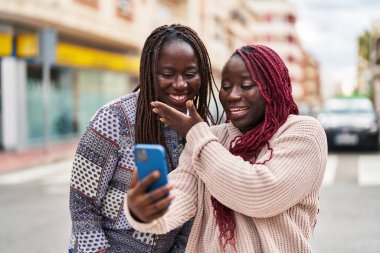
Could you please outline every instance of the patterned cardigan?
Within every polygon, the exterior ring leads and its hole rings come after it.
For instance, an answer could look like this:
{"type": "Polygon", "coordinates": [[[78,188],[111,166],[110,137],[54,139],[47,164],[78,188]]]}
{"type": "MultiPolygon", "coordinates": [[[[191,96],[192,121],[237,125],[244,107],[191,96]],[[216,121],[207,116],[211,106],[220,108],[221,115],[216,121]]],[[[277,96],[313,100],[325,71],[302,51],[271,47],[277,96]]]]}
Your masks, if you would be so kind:
{"type": "MultiPolygon", "coordinates": [[[[81,139],[75,155],[72,171],[70,187],[70,207],[72,223],[72,233],[70,241],[70,250],[77,253],[88,252],[184,252],[191,227],[191,222],[187,223],[181,228],[164,235],[159,235],[138,232],[129,225],[124,215],[123,198],[130,185],[135,165],[133,152],[136,105],[138,93],[132,93],[121,98],[117,99],[102,107],[94,116],[81,139]]],[[[179,156],[183,148],[183,138],[173,130],[166,127],[163,132],[168,144],[173,164],[176,168],[179,156]]]]}

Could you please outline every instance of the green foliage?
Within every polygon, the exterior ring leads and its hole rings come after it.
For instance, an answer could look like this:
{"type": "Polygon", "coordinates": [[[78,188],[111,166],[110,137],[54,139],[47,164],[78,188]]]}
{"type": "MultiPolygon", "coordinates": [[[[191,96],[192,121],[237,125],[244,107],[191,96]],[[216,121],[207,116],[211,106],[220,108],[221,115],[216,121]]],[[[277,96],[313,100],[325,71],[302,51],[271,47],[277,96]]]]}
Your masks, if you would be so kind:
{"type": "Polygon", "coordinates": [[[353,98],[369,98],[369,95],[368,94],[364,94],[358,91],[354,91],[351,95],[347,95],[339,94],[333,97],[338,98],[344,98],[348,99],[353,98]]]}
{"type": "Polygon", "coordinates": [[[370,49],[372,36],[371,36],[370,32],[366,31],[359,37],[358,42],[358,53],[360,57],[369,61],[370,55],[370,49]]]}

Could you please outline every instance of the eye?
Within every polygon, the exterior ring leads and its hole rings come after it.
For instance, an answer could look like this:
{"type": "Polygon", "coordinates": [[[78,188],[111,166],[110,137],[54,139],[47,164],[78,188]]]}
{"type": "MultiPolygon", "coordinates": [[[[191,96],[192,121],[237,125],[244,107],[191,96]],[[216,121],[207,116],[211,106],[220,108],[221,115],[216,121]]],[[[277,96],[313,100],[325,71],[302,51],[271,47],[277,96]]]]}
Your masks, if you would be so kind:
{"type": "Polygon", "coordinates": [[[173,78],[174,74],[170,73],[159,73],[159,75],[166,79],[170,79],[173,78]]]}
{"type": "Polygon", "coordinates": [[[247,90],[249,90],[257,86],[253,83],[245,83],[243,84],[242,85],[242,89],[247,90]]]}
{"type": "Polygon", "coordinates": [[[197,72],[188,72],[184,74],[184,78],[189,79],[193,78],[199,73],[197,72]]]}
{"type": "Polygon", "coordinates": [[[222,84],[221,86],[221,90],[225,91],[229,91],[227,90],[231,89],[232,86],[227,84],[222,84]]]}

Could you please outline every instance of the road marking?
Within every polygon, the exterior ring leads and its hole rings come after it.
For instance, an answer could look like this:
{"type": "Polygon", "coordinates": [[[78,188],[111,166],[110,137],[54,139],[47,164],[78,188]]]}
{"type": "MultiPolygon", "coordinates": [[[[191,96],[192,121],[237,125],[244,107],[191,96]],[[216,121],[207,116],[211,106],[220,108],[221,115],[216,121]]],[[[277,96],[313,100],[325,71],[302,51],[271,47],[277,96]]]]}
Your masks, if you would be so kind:
{"type": "Polygon", "coordinates": [[[365,155],[359,156],[358,165],[358,184],[361,186],[379,186],[380,184],[380,157],[377,153],[376,155],[365,155]]]}
{"type": "Polygon", "coordinates": [[[0,176],[0,185],[10,185],[21,184],[37,180],[44,178],[53,174],[61,174],[66,172],[64,171],[70,171],[72,166],[73,160],[71,159],[62,161],[34,167],[25,170],[12,173],[0,176]]]}
{"type": "Polygon", "coordinates": [[[337,155],[328,155],[327,164],[326,163],[326,168],[322,184],[322,186],[327,186],[332,185],[335,179],[336,172],[338,164],[338,160],[339,160],[337,155]]]}

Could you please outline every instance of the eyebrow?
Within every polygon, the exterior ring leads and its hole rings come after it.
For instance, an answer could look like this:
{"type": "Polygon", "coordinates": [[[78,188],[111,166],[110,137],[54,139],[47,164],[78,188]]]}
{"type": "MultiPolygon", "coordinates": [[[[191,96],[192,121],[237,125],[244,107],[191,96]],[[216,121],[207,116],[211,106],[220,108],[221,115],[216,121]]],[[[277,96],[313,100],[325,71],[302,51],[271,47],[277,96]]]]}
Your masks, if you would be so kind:
{"type": "MultiPolygon", "coordinates": [[[[158,70],[171,70],[175,69],[175,67],[169,66],[162,66],[161,68],[160,66],[158,70]]],[[[185,71],[192,70],[194,70],[199,71],[199,67],[197,66],[189,66],[185,68],[185,71]]]]}

